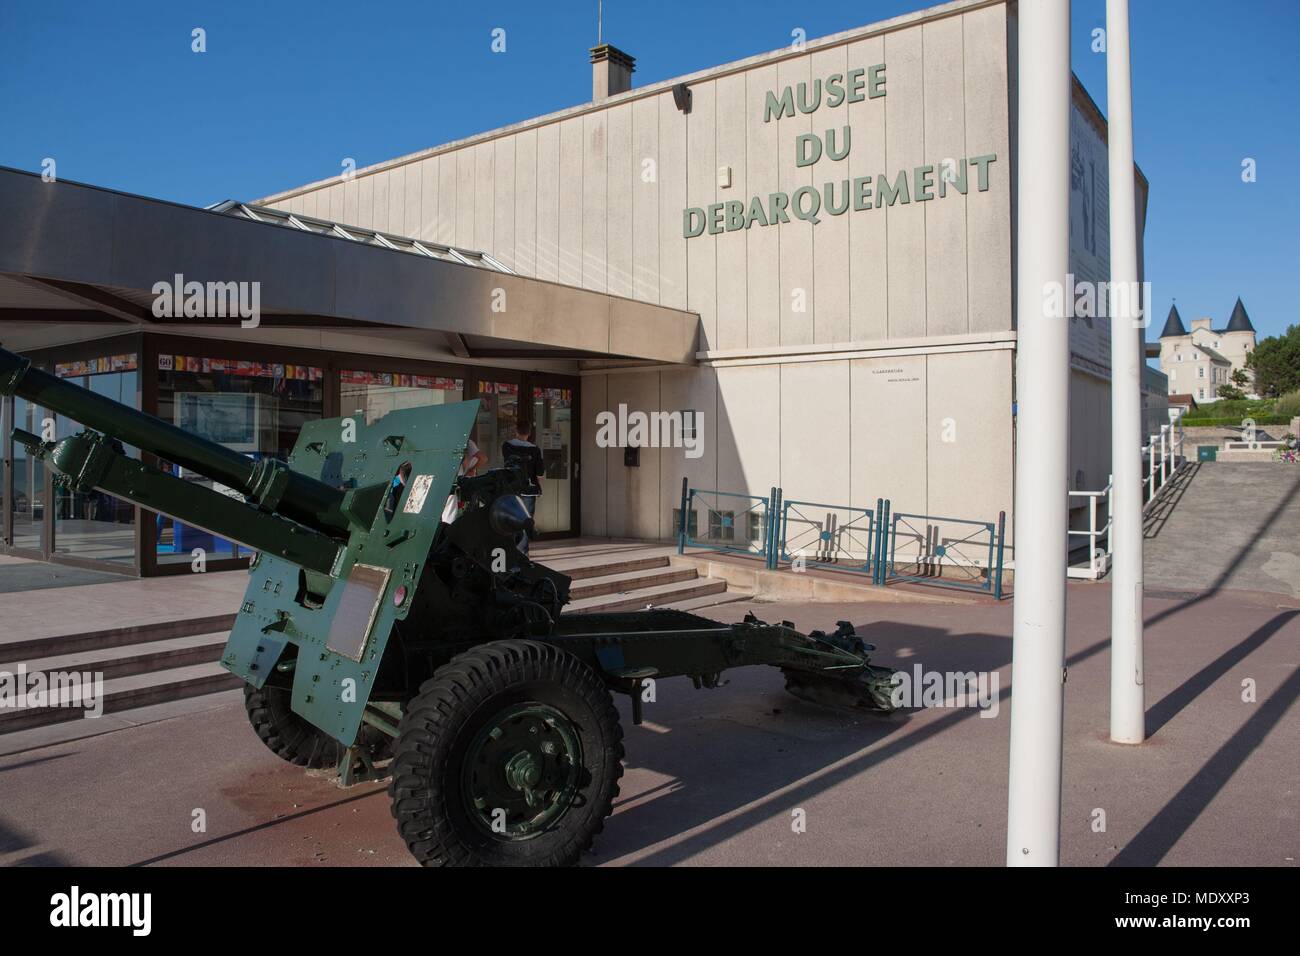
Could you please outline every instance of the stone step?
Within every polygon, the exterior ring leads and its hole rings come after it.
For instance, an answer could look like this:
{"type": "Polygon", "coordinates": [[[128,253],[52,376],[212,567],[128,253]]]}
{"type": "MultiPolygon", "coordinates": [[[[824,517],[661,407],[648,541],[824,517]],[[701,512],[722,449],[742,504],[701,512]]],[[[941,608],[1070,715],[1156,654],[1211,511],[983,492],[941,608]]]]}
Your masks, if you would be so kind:
{"type": "Polygon", "coordinates": [[[61,655],[34,659],[24,662],[28,674],[56,672],[99,672],[105,680],[210,662],[219,660],[228,636],[227,632],[218,632],[159,640],[138,644],[100,648],[61,655]]]}
{"type": "Polygon", "coordinates": [[[678,610],[690,611],[712,607],[724,604],[747,600],[752,600],[752,596],[744,593],[731,591],[723,591],[654,606],[678,610]]]}
{"type": "Polygon", "coordinates": [[[575,581],[621,574],[629,574],[651,569],[668,567],[670,563],[668,555],[630,558],[619,560],[613,558],[603,563],[590,563],[590,559],[584,559],[584,563],[575,564],[570,561],[547,562],[540,554],[536,560],[545,566],[565,575],[575,581]]]}
{"type": "Polygon", "coordinates": [[[0,667],[20,661],[60,656],[115,647],[134,645],[163,640],[229,631],[233,626],[236,614],[232,612],[194,617],[180,617],[148,623],[62,634],[6,640],[0,637],[0,667]]]}
{"type": "Polygon", "coordinates": [[[570,588],[570,597],[574,601],[610,594],[615,594],[640,590],[645,588],[693,580],[698,576],[698,571],[693,567],[670,567],[665,562],[665,566],[636,572],[613,574],[589,578],[570,588]]]}
{"type": "Polygon", "coordinates": [[[617,594],[608,594],[575,601],[566,606],[565,613],[589,613],[597,611],[607,611],[639,609],[651,604],[656,607],[703,596],[719,594],[726,591],[727,585],[724,580],[711,578],[695,578],[689,581],[654,586],[617,594]]]}
{"type": "MultiPolygon", "coordinates": [[[[241,687],[244,682],[214,662],[210,662],[104,680],[102,706],[105,714],[241,687]]],[[[69,720],[84,719],[85,708],[79,705],[35,708],[0,708],[0,735],[69,720]]]]}

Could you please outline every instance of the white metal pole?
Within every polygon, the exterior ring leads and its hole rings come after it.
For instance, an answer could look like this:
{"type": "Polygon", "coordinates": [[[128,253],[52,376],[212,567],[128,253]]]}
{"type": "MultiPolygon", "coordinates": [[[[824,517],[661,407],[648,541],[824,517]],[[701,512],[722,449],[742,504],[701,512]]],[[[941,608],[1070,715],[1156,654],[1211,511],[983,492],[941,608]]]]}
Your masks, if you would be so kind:
{"type": "MultiPolygon", "coordinates": [[[[1116,743],[1137,744],[1145,740],[1145,707],[1143,681],[1143,556],[1141,482],[1141,389],[1143,354],[1139,308],[1150,309],[1150,303],[1139,303],[1128,0],[1107,0],[1106,38],[1110,232],[1112,380],[1111,385],[1112,429],[1112,466],[1116,479],[1112,534],[1115,541],[1111,579],[1111,685],[1110,738],[1116,743]]],[[[1149,468],[1149,494],[1154,496],[1157,448],[1155,435],[1150,437],[1149,468]]]]}
{"type": "Polygon", "coordinates": [[[1007,848],[1008,866],[1056,866],[1059,860],[1066,581],[1067,573],[1069,393],[1069,322],[1050,303],[1074,292],[1064,288],[1069,267],[1069,116],[1071,93],[1069,0],[1021,0],[1018,13],[1018,59],[1017,92],[1019,139],[1017,163],[1017,414],[1015,468],[1015,567],[1007,848]]]}

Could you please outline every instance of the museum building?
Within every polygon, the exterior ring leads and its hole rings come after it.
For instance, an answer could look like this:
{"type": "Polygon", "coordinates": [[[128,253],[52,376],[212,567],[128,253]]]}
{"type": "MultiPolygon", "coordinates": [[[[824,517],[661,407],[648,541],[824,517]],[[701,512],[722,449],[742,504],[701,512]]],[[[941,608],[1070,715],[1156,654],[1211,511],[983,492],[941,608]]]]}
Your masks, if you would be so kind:
{"type": "MultiPolygon", "coordinates": [[[[547,467],[537,523],[544,534],[668,539],[675,535],[683,478],[693,487],[764,497],[776,485],[787,498],[854,509],[888,498],[896,512],[989,521],[1004,512],[1013,531],[1016,325],[1014,307],[1016,118],[1016,4],[1005,0],[957,1],[641,88],[633,84],[635,59],[608,44],[591,50],[592,102],[268,196],[199,209],[3,169],[0,180],[0,343],[60,375],[254,456],[286,456],[303,421],[470,399],[482,401],[474,438],[495,464],[517,417],[531,421],[547,467]],[[689,442],[644,442],[634,455],[605,438],[597,422],[630,413],[684,412],[689,442]]],[[[144,575],[188,570],[193,548],[206,549],[209,571],[245,563],[237,546],[109,497],[61,491],[44,467],[6,437],[3,446],[3,551],[144,575]]],[[[1071,269],[1079,282],[1108,280],[1106,127],[1099,109],[1076,79],[1071,120],[1071,269]]],[[[1109,321],[1083,315],[1071,321],[1071,489],[1102,489],[1109,475],[1109,321]]],[[[759,524],[691,515],[691,529],[744,543],[764,533],[759,524]]],[[[44,411],[8,398],[3,425],[41,433],[44,411]]],[[[1165,377],[1148,369],[1149,422],[1164,421],[1165,377]]],[[[1136,168],[1139,268],[1148,183],[1136,168]]],[[[56,438],[77,427],[55,416],[56,438]]]]}

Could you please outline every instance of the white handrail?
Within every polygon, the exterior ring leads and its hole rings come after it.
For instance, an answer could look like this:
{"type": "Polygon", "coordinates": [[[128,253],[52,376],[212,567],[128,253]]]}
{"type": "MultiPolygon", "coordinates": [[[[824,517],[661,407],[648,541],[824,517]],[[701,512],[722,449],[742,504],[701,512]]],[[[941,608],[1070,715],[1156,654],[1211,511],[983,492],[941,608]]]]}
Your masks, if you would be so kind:
{"type": "MultiPolygon", "coordinates": [[[[1069,499],[1085,499],[1089,510],[1087,530],[1069,530],[1067,535],[1087,537],[1090,558],[1086,566],[1070,567],[1067,572],[1069,577],[1096,580],[1107,574],[1111,564],[1111,492],[1113,488],[1113,474],[1104,489],[1098,490],[1073,490],[1068,492],[1069,499]],[[1105,523],[1099,527],[1097,509],[1103,499],[1106,507],[1105,523]],[[1104,550],[1098,544],[1103,536],[1106,542],[1104,550]]],[[[1147,511],[1169,485],[1169,480],[1177,475],[1187,463],[1182,454],[1184,439],[1180,416],[1175,422],[1161,426],[1159,432],[1148,436],[1147,444],[1140,451],[1148,460],[1147,475],[1143,482],[1143,513],[1147,511]]]]}

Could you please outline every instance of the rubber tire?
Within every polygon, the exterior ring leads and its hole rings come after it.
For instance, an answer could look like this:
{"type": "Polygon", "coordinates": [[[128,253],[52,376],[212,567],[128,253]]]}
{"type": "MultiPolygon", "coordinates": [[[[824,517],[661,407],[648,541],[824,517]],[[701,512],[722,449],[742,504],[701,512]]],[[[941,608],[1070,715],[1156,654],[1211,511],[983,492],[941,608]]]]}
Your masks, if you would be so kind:
{"type": "MultiPolygon", "coordinates": [[[[341,762],[345,746],[293,711],[291,707],[292,688],[275,686],[269,683],[258,689],[247,683],[244,689],[245,708],[250,722],[260,740],[277,756],[294,765],[314,769],[334,768],[341,762]]],[[[386,759],[391,753],[388,735],[364,724],[360,733],[360,742],[369,748],[372,761],[386,759]]]]}
{"type": "Polygon", "coordinates": [[[425,682],[404,713],[396,743],[389,793],[399,833],[416,860],[424,866],[566,866],[575,864],[601,830],[619,790],[623,755],[622,728],[608,688],[586,664],[554,646],[533,641],[509,640],[485,643],[452,659],[425,682]],[[513,842],[496,840],[470,819],[461,794],[460,761],[477,731],[506,705],[531,700],[558,708],[576,727],[582,744],[584,771],[580,793],[585,799],[569,808],[548,830],[528,840],[513,842]]]}

